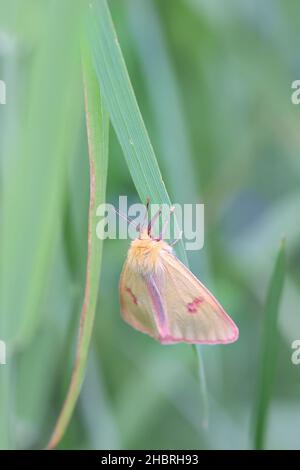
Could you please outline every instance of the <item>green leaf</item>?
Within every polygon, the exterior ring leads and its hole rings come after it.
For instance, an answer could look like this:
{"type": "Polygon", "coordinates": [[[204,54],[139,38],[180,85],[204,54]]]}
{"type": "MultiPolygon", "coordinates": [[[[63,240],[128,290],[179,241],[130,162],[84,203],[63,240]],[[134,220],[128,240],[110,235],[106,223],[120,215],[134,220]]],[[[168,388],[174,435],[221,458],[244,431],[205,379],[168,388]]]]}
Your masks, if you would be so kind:
{"type": "MultiPolygon", "coordinates": [[[[125,159],[141,201],[145,203],[149,196],[152,202],[160,204],[164,203],[170,205],[170,199],[164,184],[151,142],[148,134],[137,103],[117,37],[107,4],[105,0],[101,0],[90,3],[90,38],[96,72],[100,85],[102,95],[112,123],[123,151],[125,159]]],[[[177,252],[182,261],[188,263],[182,241],[177,244],[177,252]]]]}
{"type": "Polygon", "coordinates": [[[255,428],[254,445],[256,449],[263,449],[265,445],[265,438],[267,423],[268,412],[271,399],[276,368],[276,361],[279,339],[277,324],[278,313],[284,284],[285,270],[285,242],[282,241],[270,283],[267,296],[264,314],[263,335],[261,348],[260,365],[260,374],[258,378],[257,399],[255,413],[255,428]]]}
{"type": "Polygon", "coordinates": [[[76,357],[68,393],[51,438],[47,448],[54,448],[60,441],[67,427],[70,420],[83,383],[86,367],[88,352],[93,326],[98,294],[101,266],[103,241],[97,237],[96,229],[97,223],[96,208],[105,202],[106,185],[108,164],[108,146],[109,120],[101,99],[99,88],[89,56],[85,49],[83,56],[83,70],[86,110],[86,116],[90,167],[90,193],[87,260],[85,292],[80,321],[79,335],[76,353],[76,357]]]}
{"type": "MultiPolygon", "coordinates": [[[[188,133],[179,89],[164,35],[163,29],[156,6],[153,0],[132,0],[125,4],[130,25],[134,38],[134,43],[150,99],[150,103],[155,119],[162,163],[166,170],[170,189],[177,202],[184,203],[190,203],[199,199],[199,194],[191,148],[189,142],[188,133]],[[147,18],[147,27],[146,30],[139,18],[147,18]],[[177,185],[184,174],[185,185],[177,185]],[[149,56],[148,50],[154,49],[156,53],[149,56]]],[[[202,405],[202,420],[204,424],[208,424],[208,401],[204,363],[202,352],[200,345],[194,345],[197,361],[200,390],[202,405]]],[[[188,261],[194,273],[208,279],[208,267],[207,250],[193,251],[188,261]]]]}
{"type": "MultiPolygon", "coordinates": [[[[117,36],[107,4],[105,0],[101,0],[91,3],[90,28],[91,43],[95,67],[103,97],[120,144],[134,183],[142,201],[146,202],[147,196],[153,202],[170,204],[170,199],[164,184],[152,145],[139,109],[120,47],[117,36]]],[[[199,347],[196,347],[201,384],[201,392],[203,404],[204,416],[203,421],[208,422],[208,403],[203,360],[199,347]]],[[[182,240],[177,246],[177,255],[188,266],[188,261],[182,240]]],[[[172,193],[176,193],[175,186],[172,193]]],[[[184,134],[184,129],[179,132],[184,134]]]]}

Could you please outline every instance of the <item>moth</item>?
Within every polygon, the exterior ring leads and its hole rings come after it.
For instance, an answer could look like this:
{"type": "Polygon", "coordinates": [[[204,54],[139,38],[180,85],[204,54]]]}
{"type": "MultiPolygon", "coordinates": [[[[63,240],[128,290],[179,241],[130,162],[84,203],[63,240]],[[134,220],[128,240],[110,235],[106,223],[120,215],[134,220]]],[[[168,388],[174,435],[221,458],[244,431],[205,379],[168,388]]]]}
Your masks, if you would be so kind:
{"type": "MultiPolygon", "coordinates": [[[[134,328],[148,335],[163,344],[183,343],[208,344],[225,344],[234,342],[238,339],[239,331],[233,320],[229,317],[223,308],[211,293],[175,255],[173,251],[174,242],[170,245],[163,238],[164,229],[157,238],[152,232],[155,223],[160,215],[160,210],[150,222],[141,224],[138,228],[139,236],[131,242],[121,275],[119,288],[121,311],[124,320],[134,328]]],[[[147,201],[147,215],[149,207],[149,201],[147,201]]]]}

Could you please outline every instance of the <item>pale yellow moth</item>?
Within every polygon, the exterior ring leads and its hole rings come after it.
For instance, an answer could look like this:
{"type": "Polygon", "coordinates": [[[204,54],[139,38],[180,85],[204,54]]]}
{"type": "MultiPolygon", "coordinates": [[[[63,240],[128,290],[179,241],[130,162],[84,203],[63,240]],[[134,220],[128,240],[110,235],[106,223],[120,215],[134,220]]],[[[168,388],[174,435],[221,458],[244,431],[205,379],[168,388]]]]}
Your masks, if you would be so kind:
{"type": "Polygon", "coordinates": [[[163,240],[163,234],[155,238],[152,233],[153,224],[159,216],[158,212],[146,227],[141,224],[138,237],[131,243],[120,279],[120,299],[121,309],[124,320],[136,329],[149,335],[163,344],[170,344],[180,342],[206,344],[221,344],[232,343],[238,339],[239,333],[237,326],[210,292],[175,255],[171,245],[163,240]]]}

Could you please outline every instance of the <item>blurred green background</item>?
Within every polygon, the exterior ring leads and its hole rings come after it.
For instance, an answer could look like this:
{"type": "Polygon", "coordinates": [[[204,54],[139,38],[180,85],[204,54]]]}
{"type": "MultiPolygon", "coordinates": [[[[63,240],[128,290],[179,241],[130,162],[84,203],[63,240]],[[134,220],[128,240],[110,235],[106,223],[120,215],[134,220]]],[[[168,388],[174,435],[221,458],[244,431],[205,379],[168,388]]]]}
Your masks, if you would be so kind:
{"type": "MultiPolygon", "coordinates": [[[[207,284],[239,326],[240,340],[229,346],[203,346],[209,401],[209,427],[202,427],[202,411],[195,353],[189,345],[163,346],[130,328],[120,317],[117,291],[120,273],[129,241],[113,240],[104,241],[101,284],[86,379],[71,423],[59,448],[78,449],[158,448],[233,449],[253,448],[253,420],[260,360],[265,299],[281,237],[287,239],[287,264],[285,284],[279,315],[278,357],[265,443],[266,448],[300,448],[300,367],[291,363],[291,341],[300,338],[300,222],[300,108],[291,103],[291,82],[300,78],[299,43],[300,4],[293,1],[197,0],[110,0],[109,4],[129,73],[167,187],[174,202],[201,202],[205,204],[205,247],[200,253],[188,252],[191,269],[207,284]]],[[[7,343],[7,365],[0,365],[0,448],[39,448],[47,442],[64,399],[71,374],[84,289],[86,260],[89,175],[80,57],[80,40],[85,20],[85,2],[65,0],[0,0],[0,79],[7,83],[7,104],[0,105],[1,199],[1,293],[0,338],[7,343]]],[[[131,203],[139,200],[113,129],[110,135],[107,201],[117,205],[119,195],[127,195],[131,203]]]]}

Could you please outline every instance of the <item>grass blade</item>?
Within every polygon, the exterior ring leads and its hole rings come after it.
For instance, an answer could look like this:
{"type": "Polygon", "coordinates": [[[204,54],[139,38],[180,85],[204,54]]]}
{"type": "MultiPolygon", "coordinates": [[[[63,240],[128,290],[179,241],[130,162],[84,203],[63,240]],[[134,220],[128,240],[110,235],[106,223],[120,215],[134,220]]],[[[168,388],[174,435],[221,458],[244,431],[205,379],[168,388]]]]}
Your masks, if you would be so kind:
{"type": "Polygon", "coordinates": [[[88,247],[85,292],[80,321],[79,334],[75,362],[70,385],[67,396],[55,427],[53,434],[47,447],[49,449],[56,447],[63,435],[71,418],[77,399],[79,395],[85,372],[88,352],[92,331],[97,300],[101,267],[102,249],[102,240],[98,239],[96,232],[97,219],[96,214],[96,209],[98,205],[105,202],[108,156],[108,141],[109,121],[101,99],[97,80],[94,73],[93,67],[88,56],[83,54],[83,69],[87,127],[90,168],[90,194],[88,240],[88,247]]]}
{"type": "MultiPolygon", "coordinates": [[[[141,115],[128,74],[108,7],[105,0],[91,2],[90,27],[90,38],[96,72],[101,87],[102,95],[112,123],[123,151],[127,164],[141,201],[145,202],[148,195],[152,202],[170,204],[170,199],[164,184],[151,142],[141,115]]],[[[187,263],[186,253],[182,242],[178,242],[177,247],[177,252],[182,261],[187,263]]]]}
{"type": "Polygon", "coordinates": [[[277,321],[280,302],[284,284],[285,270],[285,243],[282,241],[273,272],[268,291],[265,308],[263,337],[262,342],[262,348],[260,362],[261,366],[260,375],[258,381],[258,387],[257,400],[255,414],[255,436],[254,445],[256,449],[264,449],[265,437],[268,413],[269,406],[271,399],[275,373],[277,348],[279,340],[277,326],[277,321]]]}
{"type": "MultiPolygon", "coordinates": [[[[181,100],[179,88],[168,51],[166,40],[157,9],[153,0],[131,0],[126,3],[128,19],[134,38],[134,42],[149,95],[151,105],[157,126],[157,132],[162,160],[166,170],[172,195],[176,196],[176,201],[182,203],[199,200],[198,186],[196,180],[194,164],[184,117],[184,112],[181,100]],[[177,185],[184,174],[185,185],[177,185]],[[141,18],[145,18],[148,24],[146,29],[141,18]],[[155,54],[148,54],[151,49],[155,50],[155,54]]],[[[194,345],[197,361],[202,408],[202,421],[205,427],[207,425],[209,412],[204,363],[201,346],[194,345]]],[[[194,273],[208,280],[208,260],[206,255],[207,250],[193,251],[189,261],[194,273]]]]}
{"type": "Polygon", "coordinates": [[[124,3],[132,36],[134,40],[134,45],[149,97],[149,104],[154,116],[159,151],[163,165],[166,170],[171,196],[181,203],[195,201],[199,198],[199,194],[189,137],[179,88],[164,35],[164,31],[155,2],[151,0],[131,0],[124,3]],[[182,178],[184,174],[185,185],[178,185],[178,180],[182,178]],[[147,29],[143,23],[147,21],[147,29]]]}
{"type": "MultiPolygon", "coordinates": [[[[106,106],[126,160],[128,167],[141,200],[145,201],[149,195],[152,201],[170,204],[170,199],[162,179],[159,167],[145,126],[133,90],[108,7],[105,0],[100,0],[92,3],[90,20],[91,28],[91,41],[95,67],[106,106]]],[[[208,422],[208,403],[204,367],[201,351],[197,347],[198,364],[201,382],[201,391],[204,415],[203,421],[208,422]]],[[[177,253],[184,263],[188,263],[183,243],[181,241],[178,245],[177,253]]],[[[176,190],[174,186],[174,195],[176,190]]]]}

